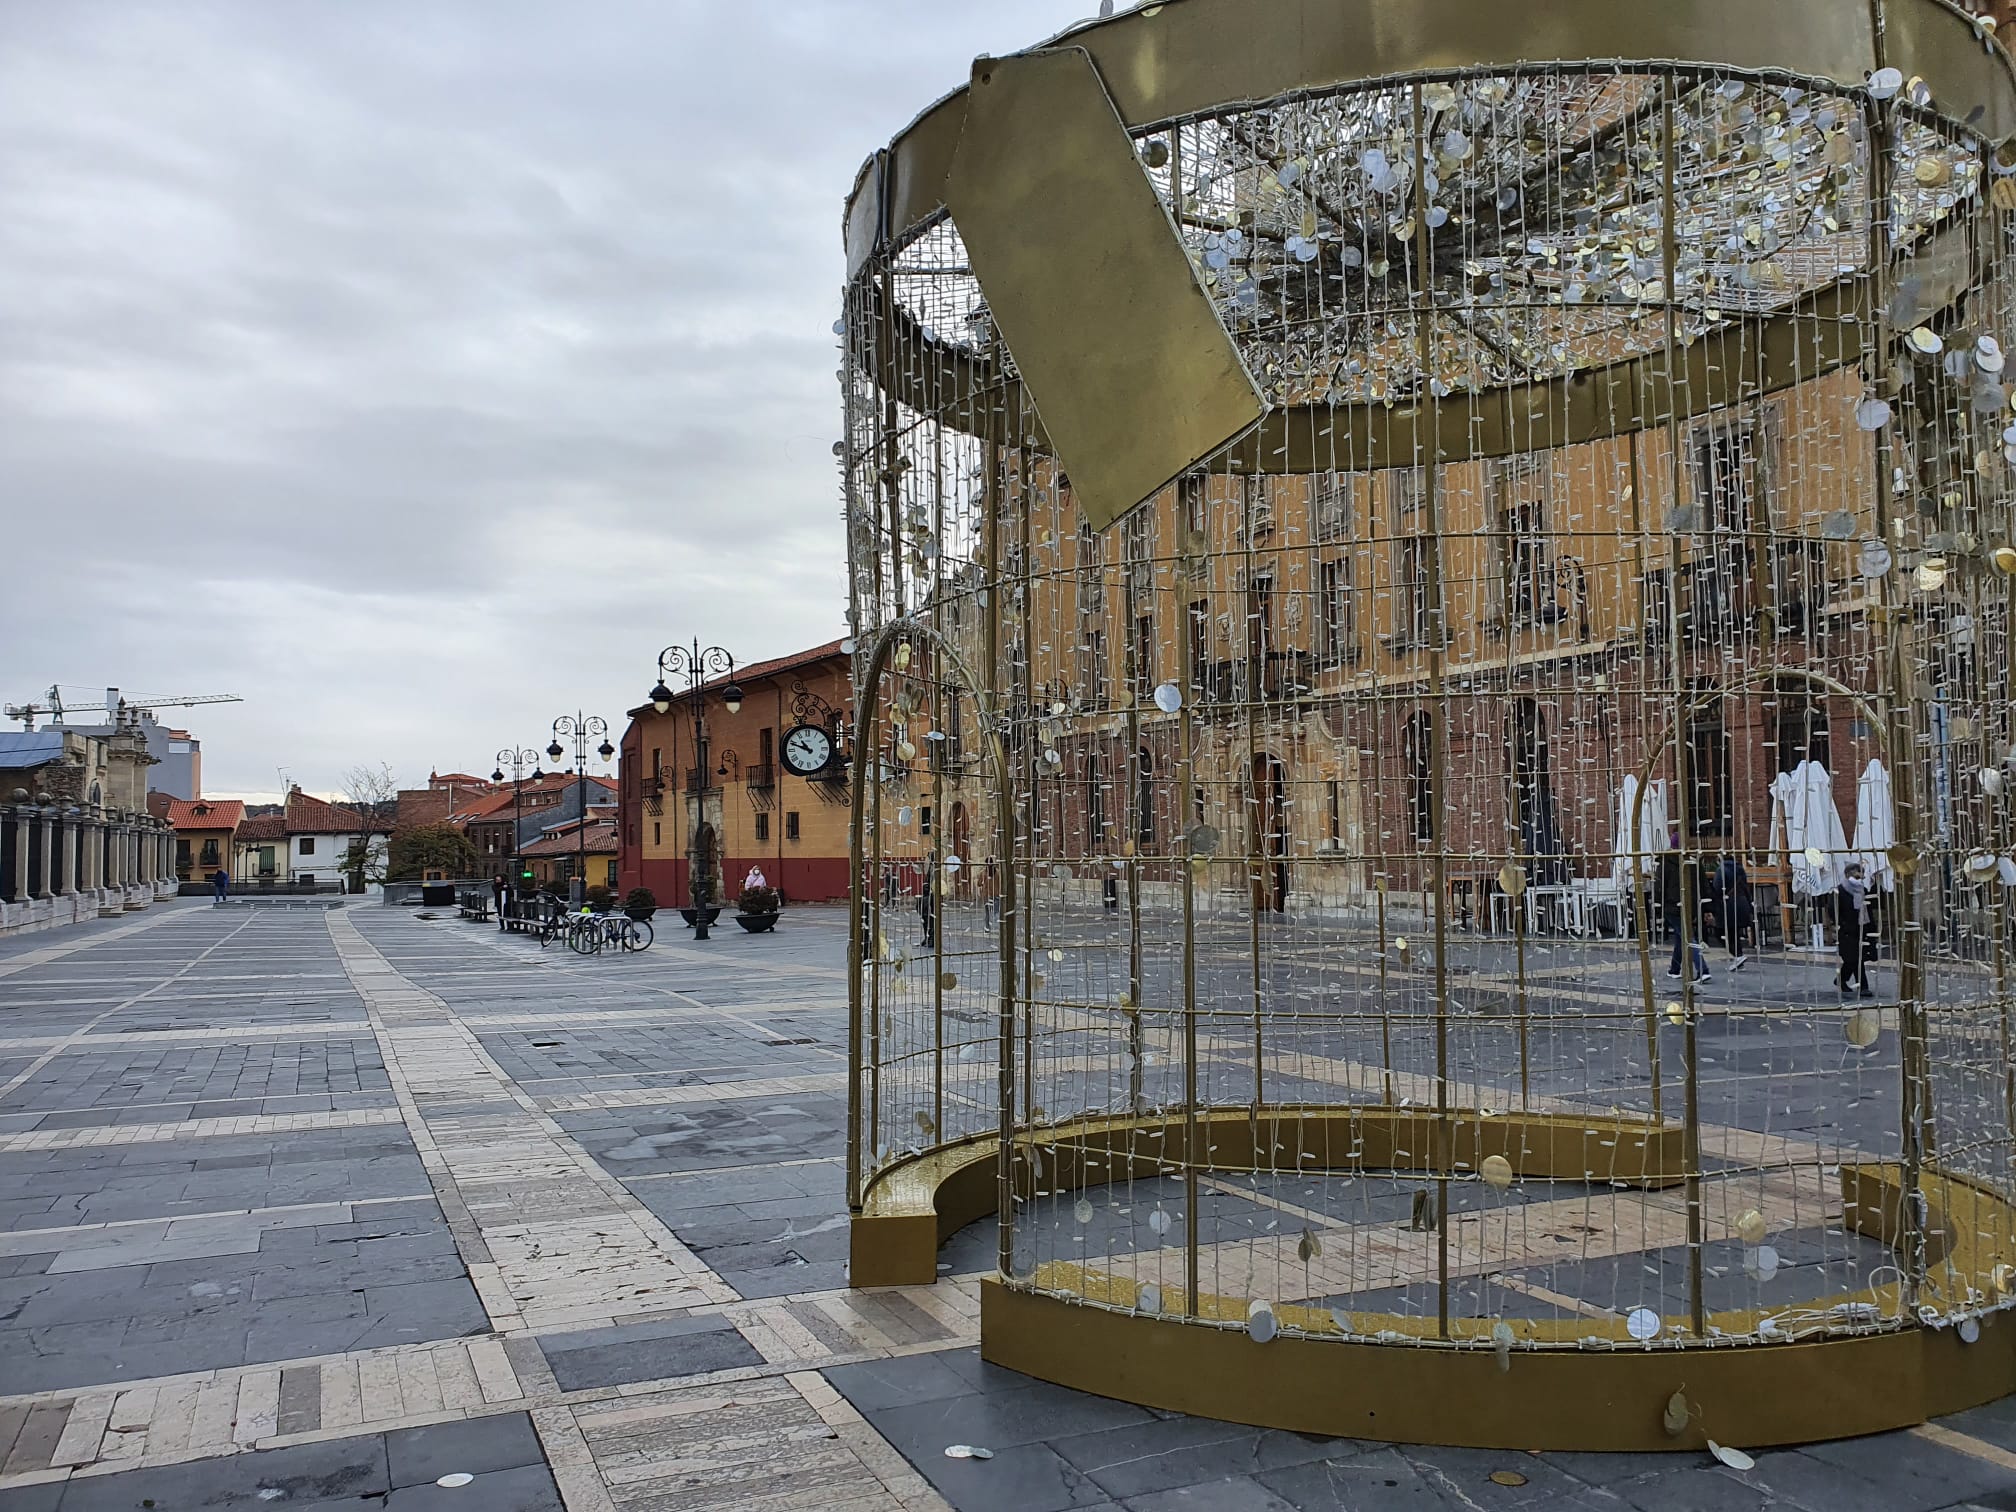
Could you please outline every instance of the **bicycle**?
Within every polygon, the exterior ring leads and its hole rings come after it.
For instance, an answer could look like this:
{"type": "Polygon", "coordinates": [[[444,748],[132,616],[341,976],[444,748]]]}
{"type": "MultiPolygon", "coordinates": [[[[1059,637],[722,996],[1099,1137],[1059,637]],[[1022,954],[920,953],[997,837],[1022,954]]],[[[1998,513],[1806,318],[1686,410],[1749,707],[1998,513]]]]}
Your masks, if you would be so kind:
{"type": "Polygon", "coordinates": [[[621,913],[605,913],[594,917],[601,934],[601,944],[633,953],[648,949],[654,940],[654,933],[648,921],[636,921],[621,913]]]}

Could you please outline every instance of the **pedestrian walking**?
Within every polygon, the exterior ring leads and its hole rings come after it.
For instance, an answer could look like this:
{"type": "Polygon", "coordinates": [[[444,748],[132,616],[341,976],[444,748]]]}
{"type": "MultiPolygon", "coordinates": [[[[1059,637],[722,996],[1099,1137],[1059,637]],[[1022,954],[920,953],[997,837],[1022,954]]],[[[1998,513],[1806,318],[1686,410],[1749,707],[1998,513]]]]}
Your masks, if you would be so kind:
{"type": "Polygon", "coordinates": [[[213,889],[213,906],[224,904],[227,900],[230,880],[227,872],[220,867],[212,873],[210,879],[213,889]]]}
{"type": "Polygon", "coordinates": [[[500,931],[505,930],[507,909],[511,889],[504,875],[500,873],[494,876],[492,886],[494,907],[500,931]]]}
{"type": "Polygon", "coordinates": [[[930,949],[935,947],[936,907],[936,878],[937,874],[935,861],[926,861],[918,906],[923,928],[922,948],[930,949]]]}
{"type": "MultiPolygon", "coordinates": [[[[1659,865],[1662,918],[1673,939],[1673,947],[1666,976],[1675,979],[1680,979],[1683,941],[1698,931],[1698,915],[1691,928],[1683,932],[1683,859],[1678,849],[1678,833],[1673,836],[1673,847],[1661,854],[1659,865]]],[[[1695,983],[1705,983],[1712,980],[1707,968],[1705,951],[1697,937],[1689,941],[1695,983]]]]}
{"type": "Polygon", "coordinates": [[[1849,862],[1844,869],[1844,879],[1836,889],[1837,943],[1841,961],[1836,983],[1842,998],[1848,998],[1850,976],[1855,977],[1861,998],[1874,997],[1867,973],[1865,939],[1869,916],[1869,901],[1863,866],[1858,862],[1849,862]]]}
{"type": "Polygon", "coordinates": [[[1731,971],[1741,969],[1750,960],[1746,946],[1755,928],[1754,900],[1746,870],[1736,855],[1725,856],[1710,878],[1710,894],[1713,909],[1722,927],[1725,944],[1731,957],[1731,971]]]}

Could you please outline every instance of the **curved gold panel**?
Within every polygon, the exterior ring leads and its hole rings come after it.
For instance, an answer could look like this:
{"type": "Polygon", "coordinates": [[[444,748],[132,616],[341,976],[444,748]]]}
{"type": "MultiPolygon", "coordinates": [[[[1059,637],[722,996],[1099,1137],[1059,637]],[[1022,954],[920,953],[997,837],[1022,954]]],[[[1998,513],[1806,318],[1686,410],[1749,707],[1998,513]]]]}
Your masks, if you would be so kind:
{"type": "MultiPolygon", "coordinates": [[[[1166,0],[1065,34],[1088,53],[1128,127],[1139,128],[1237,103],[1427,72],[1516,67],[1537,59],[1570,64],[1676,60],[1856,85],[1880,64],[1870,7],[1833,0],[1679,0],[1663,6],[1619,5],[1613,0],[1566,0],[1544,7],[1485,0],[1275,0],[1260,8],[1241,0],[1166,0]]],[[[1880,0],[1882,61],[1928,81],[1939,113],[1996,140],[2016,132],[2016,84],[2006,52],[1986,41],[1970,18],[1944,0],[1880,0]]],[[[882,243],[905,234],[944,208],[946,181],[962,130],[970,91],[960,89],[927,112],[891,144],[886,172],[871,160],[850,200],[846,224],[850,279],[882,243]]]]}

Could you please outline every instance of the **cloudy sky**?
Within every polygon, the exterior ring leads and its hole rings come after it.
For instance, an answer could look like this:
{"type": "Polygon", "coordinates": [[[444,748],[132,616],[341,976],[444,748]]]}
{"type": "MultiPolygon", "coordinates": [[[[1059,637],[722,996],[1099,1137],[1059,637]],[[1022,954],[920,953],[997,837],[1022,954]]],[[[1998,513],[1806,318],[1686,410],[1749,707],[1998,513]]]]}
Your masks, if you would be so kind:
{"type": "Polygon", "coordinates": [[[843,610],[835,337],[841,202],[864,156],[966,75],[972,56],[1029,45],[1097,8],[1096,0],[544,0],[4,0],[0,7],[0,702],[121,687],[130,695],[230,692],[245,703],[164,715],[201,735],[210,793],[271,793],[281,768],[309,790],[333,790],[349,767],[383,761],[415,785],[433,768],[487,773],[502,745],[545,745],[554,716],[583,707],[616,725],[652,682],[659,647],[700,634],[753,661],[838,636],[843,610]]]}

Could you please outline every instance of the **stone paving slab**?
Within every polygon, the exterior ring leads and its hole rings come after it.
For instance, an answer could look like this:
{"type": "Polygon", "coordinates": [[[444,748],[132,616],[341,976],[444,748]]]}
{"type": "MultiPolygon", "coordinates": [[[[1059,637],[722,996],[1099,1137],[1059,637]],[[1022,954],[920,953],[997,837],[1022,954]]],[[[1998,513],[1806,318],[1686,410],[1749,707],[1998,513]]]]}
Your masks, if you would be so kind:
{"type": "MultiPolygon", "coordinates": [[[[980,1224],[945,1247],[938,1285],[855,1293],[845,1289],[843,909],[795,909],[778,934],[692,943],[668,928],[650,953],[611,961],[563,956],[498,931],[363,905],[330,911],[212,911],[198,904],[0,960],[0,1512],[241,1503],[293,1475],[292,1506],[671,1512],[675,1509],[1202,1508],[1790,1507],[1955,1507],[2016,1502],[2016,1409],[1988,1408],[1907,1436],[1769,1455],[1745,1478],[1690,1456],[1495,1456],[1342,1443],[1178,1418],[1033,1382],[978,1362],[976,1274],[994,1263],[992,1226],[980,1224]],[[954,1432],[997,1449],[993,1461],[946,1460],[954,1432]],[[476,1481],[452,1492],[426,1476],[458,1456],[476,1481]],[[73,1379],[16,1377],[22,1362],[58,1361],[73,1379]],[[1509,1461],[1527,1478],[1517,1492],[1491,1484],[1488,1470],[1509,1461]],[[315,1475],[363,1478],[322,1496],[315,1475]]],[[[1222,1183],[1208,1200],[1253,1224],[1299,1221],[1296,1192],[1222,1183]]],[[[1296,1074],[1348,1080],[1363,1069],[1283,1041],[1296,1074]]],[[[1755,1155],[1733,1135],[1717,1158],[1755,1155]]]]}

